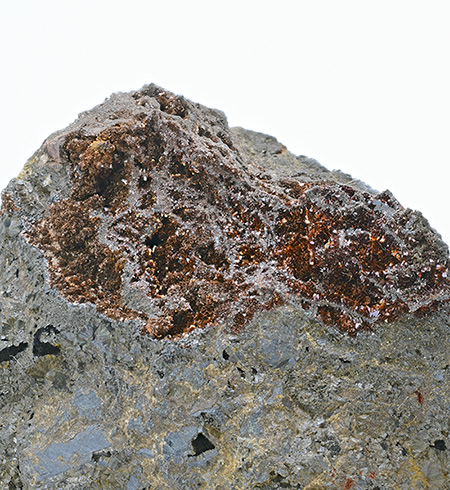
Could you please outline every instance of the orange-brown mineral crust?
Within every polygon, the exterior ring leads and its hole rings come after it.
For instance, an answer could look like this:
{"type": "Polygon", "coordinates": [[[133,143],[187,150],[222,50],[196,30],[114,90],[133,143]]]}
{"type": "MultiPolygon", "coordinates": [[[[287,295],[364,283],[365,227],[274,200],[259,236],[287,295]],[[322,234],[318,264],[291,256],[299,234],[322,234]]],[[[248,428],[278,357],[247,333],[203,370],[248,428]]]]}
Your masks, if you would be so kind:
{"type": "Polygon", "coordinates": [[[166,91],[153,89],[152,93],[139,90],[133,98],[144,106],[150,97],[159,104],[135,117],[93,132],[80,129],[67,135],[61,144],[61,164],[70,166],[72,188],[69,196],[51,204],[43,219],[33,225],[27,237],[46,255],[52,285],[68,300],[77,303],[93,302],[100,312],[117,319],[143,319],[151,336],[174,338],[192,330],[224,322],[232,330],[241,330],[258,311],[269,309],[295,297],[321,321],[353,335],[359,330],[372,329],[377,322],[395,320],[403,313],[429,310],[449,298],[448,259],[434,245],[431,230],[422,224],[420,216],[404,208],[388,193],[373,195],[333,181],[302,182],[294,179],[275,181],[247,171],[250,162],[235,147],[229,134],[196,120],[193,129],[189,102],[166,91]],[[125,270],[128,276],[126,287],[146,298],[145,308],[133,307],[124,300],[125,270]],[[184,123],[191,116],[190,126],[184,123]]]}

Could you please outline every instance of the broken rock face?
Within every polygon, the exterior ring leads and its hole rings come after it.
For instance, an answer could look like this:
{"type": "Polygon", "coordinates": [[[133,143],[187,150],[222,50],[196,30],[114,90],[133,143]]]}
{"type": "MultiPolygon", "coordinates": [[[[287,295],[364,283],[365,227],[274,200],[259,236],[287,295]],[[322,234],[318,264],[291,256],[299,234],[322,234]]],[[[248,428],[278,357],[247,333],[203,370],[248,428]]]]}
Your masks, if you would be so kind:
{"type": "Polygon", "coordinates": [[[447,247],[420,214],[403,208],[387,190],[381,194],[339,172],[330,172],[311,159],[293,156],[273,138],[227,125],[225,116],[152,85],[130,94],[117,94],[77,119],[70,127],[51,136],[3,193],[0,253],[1,321],[0,362],[4,370],[2,419],[9,422],[0,429],[7,466],[0,466],[0,478],[12,488],[98,488],[154,488],[357,488],[389,488],[394,482],[407,490],[418,479],[429,487],[448,478],[448,364],[449,259],[447,247]],[[358,431],[349,433],[349,425],[356,424],[358,431]],[[408,469],[412,457],[417,471],[408,469]]]}

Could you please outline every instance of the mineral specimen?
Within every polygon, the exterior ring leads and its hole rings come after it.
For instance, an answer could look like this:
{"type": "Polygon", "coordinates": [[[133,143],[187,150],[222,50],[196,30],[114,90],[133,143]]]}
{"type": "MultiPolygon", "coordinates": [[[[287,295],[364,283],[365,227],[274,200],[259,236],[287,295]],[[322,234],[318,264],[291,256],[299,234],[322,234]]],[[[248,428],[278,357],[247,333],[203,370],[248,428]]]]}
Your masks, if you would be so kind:
{"type": "Polygon", "coordinates": [[[151,85],[130,94],[116,94],[79,118],[66,129],[50,136],[3,193],[0,223],[0,418],[0,481],[4,488],[246,489],[443,488],[449,484],[450,372],[448,249],[420,214],[403,208],[389,191],[380,193],[340,172],[331,172],[307,157],[295,157],[273,138],[239,128],[229,128],[224,115],[151,85]]]}

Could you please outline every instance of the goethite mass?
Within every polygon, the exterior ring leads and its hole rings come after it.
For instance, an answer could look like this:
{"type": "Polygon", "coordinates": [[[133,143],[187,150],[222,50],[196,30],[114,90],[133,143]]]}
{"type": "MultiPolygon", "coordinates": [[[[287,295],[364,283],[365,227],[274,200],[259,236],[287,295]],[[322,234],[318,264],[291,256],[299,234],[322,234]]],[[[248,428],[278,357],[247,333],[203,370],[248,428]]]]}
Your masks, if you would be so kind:
{"type": "MultiPolygon", "coordinates": [[[[388,191],[378,194],[339,173],[331,173],[305,157],[294,158],[283,146],[272,140],[272,168],[260,164],[265,155],[252,154],[235,135],[239,130],[229,130],[222,112],[200,110],[200,106],[151,84],[129,95],[115,95],[93,111],[82,114],[69,128],[49,138],[38,156],[51,168],[61,167],[69,174],[70,188],[54,193],[46,210],[28,222],[27,239],[44,253],[47,260],[50,284],[72,303],[93,303],[98,311],[114,319],[140,319],[150,336],[176,338],[196,328],[212,327],[223,321],[233,331],[241,331],[257,312],[294,300],[320,320],[352,335],[359,330],[373,329],[377,323],[393,321],[403,314],[429,311],[450,298],[447,251],[420,215],[402,207],[388,191]]],[[[3,208],[14,207],[15,196],[5,193],[3,208]]]]}

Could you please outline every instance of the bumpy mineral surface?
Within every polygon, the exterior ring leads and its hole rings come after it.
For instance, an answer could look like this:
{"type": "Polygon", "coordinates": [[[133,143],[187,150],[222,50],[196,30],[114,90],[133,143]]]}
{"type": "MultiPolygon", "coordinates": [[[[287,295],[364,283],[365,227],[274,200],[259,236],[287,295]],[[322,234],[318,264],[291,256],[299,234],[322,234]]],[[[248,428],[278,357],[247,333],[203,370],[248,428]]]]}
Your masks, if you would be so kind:
{"type": "Polygon", "coordinates": [[[294,156],[272,137],[228,126],[224,115],[152,85],[128,94],[116,94],[91,111],[82,114],[70,127],[49,137],[3,193],[0,230],[0,487],[7,489],[284,489],[450,489],[450,291],[448,248],[420,214],[403,208],[389,192],[378,193],[347,175],[329,171],[310,158],[294,156]]]}

